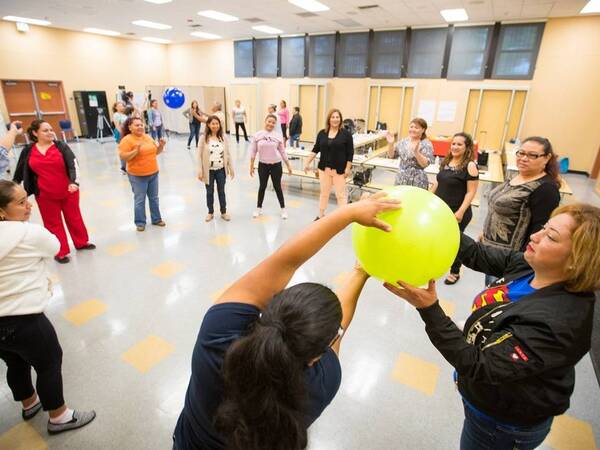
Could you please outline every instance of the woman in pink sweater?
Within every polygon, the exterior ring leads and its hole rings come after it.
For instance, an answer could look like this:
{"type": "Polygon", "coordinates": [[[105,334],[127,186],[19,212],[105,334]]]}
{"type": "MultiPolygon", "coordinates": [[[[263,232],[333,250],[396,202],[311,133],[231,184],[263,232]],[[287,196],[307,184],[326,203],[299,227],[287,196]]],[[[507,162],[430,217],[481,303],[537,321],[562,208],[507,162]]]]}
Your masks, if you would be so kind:
{"type": "Polygon", "coordinates": [[[287,129],[290,118],[289,117],[289,110],[287,109],[287,105],[285,100],[280,100],[280,108],[278,112],[277,112],[281,126],[281,130],[284,141],[283,142],[285,147],[288,138],[287,135],[287,129]]]}
{"type": "Polygon", "coordinates": [[[275,132],[274,128],[278,118],[274,115],[270,114],[266,116],[264,129],[256,133],[251,142],[250,147],[251,158],[250,165],[250,176],[254,177],[255,161],[257,153],[259,157],[258,171],[260,184],[258,193],[257,208],[253,214],[254,219],[262,214],[262,206],[269,177],[271,177],[272,182],[278,198],[281,209],[281,216],[283,220],[289,218],[285,209],[285,203],[281,184],[281,180],[283,172],[282,165],[282,159],[285,163],[289,174],[292,174],[292,169],[287,156],[281,134],[275,132]]]}

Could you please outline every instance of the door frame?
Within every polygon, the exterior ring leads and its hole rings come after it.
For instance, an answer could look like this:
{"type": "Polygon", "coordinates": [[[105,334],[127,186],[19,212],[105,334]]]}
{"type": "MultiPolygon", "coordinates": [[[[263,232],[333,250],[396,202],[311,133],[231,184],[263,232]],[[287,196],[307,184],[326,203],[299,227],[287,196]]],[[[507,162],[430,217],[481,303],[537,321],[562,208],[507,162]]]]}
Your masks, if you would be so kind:
{"type": "MultiPolygon", "coordinates": [[[[297,81],[290,84],[290,89],[296,89],[296,97],[298,100],[298,104],[300,104],[300,90],[301,86],[314,86],[316,98],[314,115],[316,119],[317,127],[316,131],[318,134],[319,128],[319,123],[324,123],[328,109],[328,95],[329,83],[325,80],[315,79],[315,80],[304,82],[306,81],[297,81]],[[319,86],[324,88],[323,94],[324,98],[323,109],[323,117],[319,117],[319,105],[320,101],[319,92],[319,86]]],[[[311,142],[309,141],[302,141],[305,142],[311,142]]]]}
{"type": "Polygon", "coordinates": [[[519,124],[517,132],[517,136],[521,135],[524,119],[526,112],[531,88],[529,85],[509,84],[495,84],[477,83],[469,86],[466,91],[465,105],[466,105],[462,128],[465,129],[468,109],[468,104],[470,92],[474,90],[479,90],[479,95],[472,134],[475,138],[477,134],[477,130],[479,123],[479,118],[483,96],[483,92],[487,90],[496,91],[511,91],[511,96],[508,110],[504,120],[503,133],[500,148],[502,153],[508,130],[509,121],[512,111],[516,91],[525,91],[526,93],[522,112],[519,120],[519,124]]]}
{"type": "MultiPolygon", "coordinates": [[[[227,100],[227,91],[231,91],[231,86],[253,86],[256,88],[255,93],[255,105],[254,118],[256,131],[260,130],[260,124],[262,123],[262,119],[259,114],[259,100],[261,97],[261,85],[260,81],[256,80],[243,80],[237,81],[238,80],[231,82],[225,91],[225,97],[227,100]]],[[[231,129],[230,132],[234,132],[231,129]]],[[[234,100],[233,97],[232,95],[232,100],[234,100]]],[[[228,93],[231,95],[231,92],[228,93]]]]}
{"type": "Polygon", "coordinates": [[[402,119],[404,115],[404,104],[406,88],[413,88],[413,96],[410,108],[411,116],[414,111],[417,97],[417,83],[409,82],[387,81],[389,82],[369,82],[367,89],[367,100],[364,120],[368,130],[369,111],[371,98],[371,88],[376,87],[377,89],[376,124],[379,119],[381,98],[381,87],[395,87],[402,88],[402,90],[399,119],[400,123],[396,124],[398,128],[398,133],[402,128],[402,119]]]}

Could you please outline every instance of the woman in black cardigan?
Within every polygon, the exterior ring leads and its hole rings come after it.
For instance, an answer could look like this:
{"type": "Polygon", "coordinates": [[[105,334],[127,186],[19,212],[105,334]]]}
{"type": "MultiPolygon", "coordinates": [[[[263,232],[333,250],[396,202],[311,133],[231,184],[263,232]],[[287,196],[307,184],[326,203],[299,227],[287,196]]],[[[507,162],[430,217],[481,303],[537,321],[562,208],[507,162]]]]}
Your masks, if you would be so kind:
{"type": "Polygon", "coordinates": [[[600,208],[585,204],[572,204],[557,208],[542,229],[532,234],[524,252],[494,247],[476,242],[462,234],[459,257],[467,267],[499,277],[493,284],[474,297],[472,312],[461,331],[439,306],[433,279],[425,290],[399,282],[400,288],[386,284],[387,288],[417,308],[430,340],[455,370],[455,380],[464,405],[465,417],[460,445],[461,450],[482,449],[507,450],[517,448],[524,450],[537,448],[548,434],[554,417],[564,413],[568,408],[575,381],[575,365],[590,349],[595,298],[594,291],[600,288],[600,208]]]}
{"type": "Polygon", "coordinates": [[[343,120],[342,113],[337,109],[331,109],[327,116],[326,127],[318,133],[312,153],[306,162],[304,170],[307,174],[311,168],[311,164],[317,154],[321,152],[318,168],[318,175],[320,182],[320,190],[319,215],[317,219],[324,216],[332,186],[334,185],[338,206],[345,205],[347,201],[346,186],[346,178],[350,176],[354,151],[353,139],[351,133],[341,127],[343,120]]]}

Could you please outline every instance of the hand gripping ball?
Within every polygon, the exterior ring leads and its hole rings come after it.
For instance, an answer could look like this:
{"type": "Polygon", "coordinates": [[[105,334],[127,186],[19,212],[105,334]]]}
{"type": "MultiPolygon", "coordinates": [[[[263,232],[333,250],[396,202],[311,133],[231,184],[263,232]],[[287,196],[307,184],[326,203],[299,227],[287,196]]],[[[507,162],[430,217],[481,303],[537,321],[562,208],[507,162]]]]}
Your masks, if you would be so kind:
{"type": "Polygon", "coordinates": [[[426,190],[411,186],[397,186],[384,189],[391,196],[401,200],[401,209],[382,213],[378,217],[392,226],[392,232],[385,232],[375,228],[365,227],[355,223],[352,229],[352,240],[355,253],[362,267],[372,276],[395,285],[400,280],[416,286],[425,285],[431,279],[439,278],[448,270],[457,254],[460,240],[459,228],[454,214],[442,199],[426,190]]]}
{"type": "Polygon", "coordinates": [[[163,100],[166,105],[170,108],[175,109],[180,108],[184,104],[185,100],[185,96],[183,92],[179,89],[174,87],[171,87],[166,89],[163,95],[163,100]]]}

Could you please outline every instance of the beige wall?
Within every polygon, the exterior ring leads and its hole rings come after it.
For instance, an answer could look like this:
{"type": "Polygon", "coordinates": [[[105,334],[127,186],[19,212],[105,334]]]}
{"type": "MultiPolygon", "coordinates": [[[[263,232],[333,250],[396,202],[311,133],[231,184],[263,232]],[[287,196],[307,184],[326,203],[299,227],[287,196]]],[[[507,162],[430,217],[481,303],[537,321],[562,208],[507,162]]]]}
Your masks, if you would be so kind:
{"type": "MultiPolygon", "coordinates": [[[[570,157],[572,169],[590,171],[600,142],[600,128],[597,124],[600,112],[600,16],[548,20],[546,26],[534,79],[524,81],[486,80],[481,82],[420,79],[384,80],[358,79],[321,79],[328,85],[328,106],[341,109],[345,117],[366,119],[368,84],[415,84],[414,113],[420,100],[457,101],[457,110],[454,122],[433,122],[430,127],[431,134],[449,135],[463,128],[468,90],[476,85],[529,87],[530,91],[520,138],[533,134],[544,135],[550,138],[559,154],[570,157]]],[[[105,89],[111,98],[119,84],[125,83],[130,90],[141,90],[145,85],[158,84],[212,86],[229,86],[233,83],[256,83],[258,87],[257,116],[265,112],[267,105],[285,99],[290,107],[297,105],[296,83],[314,80],[304,79],[236,79],[234,75],[233,44],[229,40],[175,44],[168,46],[149,44],[131,40],[100,37],[87,34],[35,27],[27,34],[17,33],[11,23],[0,23],[0,61],[4,61],[0,66],[0,78],[30,78],[63,80],[69,97],[73,90],[105,89]]],[[[227,110],[234,101],[227,88],[227,110]]],[[[76,121],[71,100],[71,116],[76,121]]]]}
{"type": "MultiPolygon", "coordinates": [[[[78,128],[77,116],[72,91],[81,90],[95,90],[106,91],[110,107],[117,91],[118,85],[126,85],[127,89],[134,91],[143,91],[146,85],[157,84],[161,85],[168,84],[167,55],[167,46],[143,42],[138,40],[122,39],[41,27],[31,26],[29,33],[17,33],[14,23],[0,22],[0,79],[29,79],[62,81],[71,119],[78,128]]],[[[0,110],[6,118],[7,113],[5,103],[0,89],[0,110]]]]}

